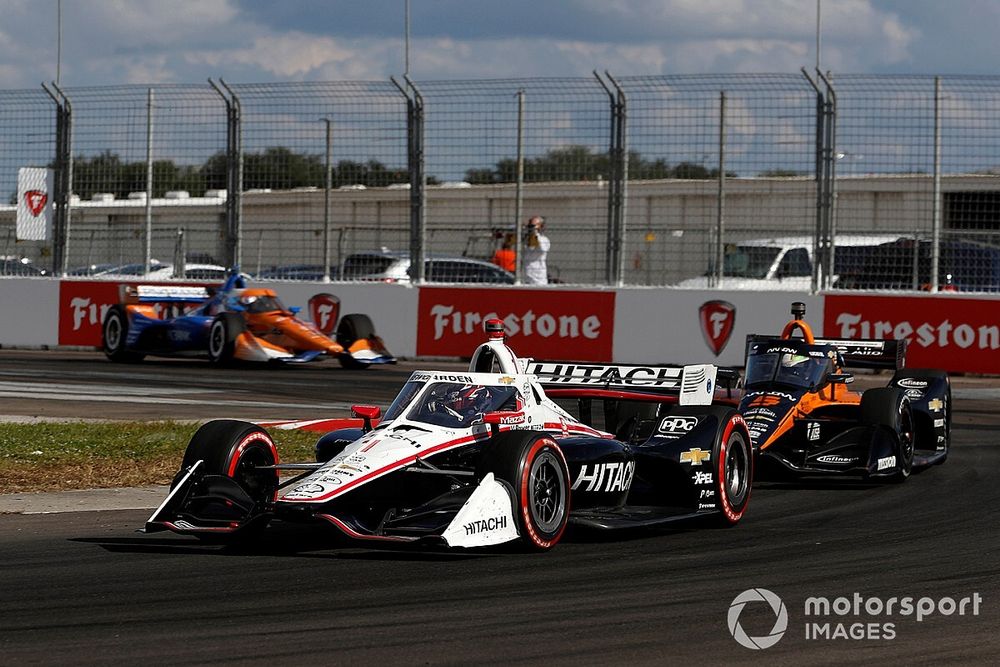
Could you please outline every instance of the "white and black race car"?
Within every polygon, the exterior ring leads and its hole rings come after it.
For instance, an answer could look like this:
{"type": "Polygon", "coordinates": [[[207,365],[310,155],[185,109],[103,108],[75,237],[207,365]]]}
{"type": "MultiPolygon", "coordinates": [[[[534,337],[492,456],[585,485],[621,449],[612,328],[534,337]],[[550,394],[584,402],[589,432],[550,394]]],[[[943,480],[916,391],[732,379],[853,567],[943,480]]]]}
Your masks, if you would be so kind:
{"type": "Polygon", "coordinates": [[[599,529],[631,528],[697,517],[730,526],[739,522],[748,505],[754,464],[751,440],[744,420],[717,386],[715,366],[639,367],[534,362],[517,358],[505,341],[500,320],[487,322],[488,340],[477,348],[467,372],[415,371],[375,427],[381,411],[373,406],[354,406],[355,415],[364,419],[365,427],[328,432],[316,444],[316,462],[282,464],[269,433],[252,423],[221,419],[204,424],[193,437],[168,497],[146,522],[146,532],[166,530],[203,536],[247,536],[273,519],[331,526],[354,539],[428,543],[456,547],[479,547],[517,541],[534,550],[549,549],[560,540],[568,523],[599,529]],[[575,418],[554,399],[576,399],[582,419],[575,418]],[[591,425],[595,402],[604,407],[600,429],[591,425]],[[281,471],[297,471],[299,476],[281,482],[281,471]]]}

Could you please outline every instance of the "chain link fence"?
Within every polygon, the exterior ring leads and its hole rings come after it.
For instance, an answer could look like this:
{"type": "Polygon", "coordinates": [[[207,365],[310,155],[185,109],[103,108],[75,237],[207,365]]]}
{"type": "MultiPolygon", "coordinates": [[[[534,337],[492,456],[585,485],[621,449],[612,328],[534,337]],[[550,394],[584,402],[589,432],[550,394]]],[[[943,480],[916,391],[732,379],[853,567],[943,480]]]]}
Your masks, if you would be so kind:
{"type": "Polygon", "coordinates": [[[804,73],[767,75],[619,76],[603,73],[583,78],[413,82],[409,81],[145,86],[0,91],[1,274],[66,271],[74,275],[137,275],[149,269],[157,276],[235,265],[262,279],[406,281],[420,277],[411,262],[425,256],[423,279],[434,282],[508,282],[528,278],[524,265],[533,255],[522,223],[542,215],[550,246],[546,260],[549,282],[589,285],[632,285],[761,289],[868,289],[997,291],[1000,287],[1000,123],[995,119],[1000,77],[811,75],[804,73]],[[53,170],[49,206],[56,213],[49,237],[24,239],[17,224],[18,174],[25,167],[53,170]]]}

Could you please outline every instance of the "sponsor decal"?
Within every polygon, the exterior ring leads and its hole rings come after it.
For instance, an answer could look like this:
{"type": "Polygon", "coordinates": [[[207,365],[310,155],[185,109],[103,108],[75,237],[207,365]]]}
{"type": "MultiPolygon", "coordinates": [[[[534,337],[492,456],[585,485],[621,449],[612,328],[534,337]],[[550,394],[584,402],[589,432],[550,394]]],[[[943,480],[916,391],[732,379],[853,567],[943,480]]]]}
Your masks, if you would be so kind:
{"type": "Polygon", "coordinates": [[[939,412],[944,408],[944,404],[943,400],[935,398],[928,402],[928,410],[935,412],[939,412]]]}
{"type": "Polygon", "coordinates": [[[25,204],[31,215],[35,217],[39,216],[46,205],[48,201],[48,194],[40,190],[29,190],[24,193],[25,204]]]}
{"type": "Polygon", "coordinates": [[[658,430],[665,433],[688,432],[692,430],[697,425],[699,421],[697,417],[687,416],[668,416],[661,421],[658,430]]]}
{"type": "Polygon", "coordinates": [[[816,422],[808,422],[806,425],[807,441],[816,441],[820,439],[820,424],[816,422]]]}
{"type": "Polygon", "coordinates": [[[893,468],[896,464],[896,455],[877,459],[877,470],[880,471],[886,469],[893,468]]]}
{"type": "MultiPolygon", "coordinates": [[[[299,485],[290,490],[288,493],[283,495],[283,497],[292,499],[297,498],[307,498],[321,494],[328,489],[322,483],[308,482],[299,485]]],[[[322,480],[329,483],[332,480],[322,480]]],[[[339,479],[333,482],[339,484],[339,479]]]]}
{"type": "Polygon", "coordinates": [[[712,483],[712,477],[711,473],[698,471],[694,473],[693,480],[694,485],[706,485],[712,483]]]}
{"type": "Polygon", "coordinates": [[[706,461],[710,461],[711,457],[711,452],[697,448],[693,448],[681,453],[679,459],[680,463],[689,463],[693,466],[697,465],[699,466],[706,461]]]}
{"type": "Polygon", "coordinates": [[[734,327],[736,312],[735,306],[727,301],[714,300],[703,303],[699,308],[699,318],[702,332],[705,342],[714,355],[718,356],[724,349],[730,338],[734,327]]]}
{"type": "Polygon", "coordinates": [[[820,463],[828,464],[849,465],[859,460],[855,457],[846,457],[838,455],[824,455],[817,458],[816,461],[820,463]]]}
{"type": "Polygon", "coordinates": [[[610,361],[613,345],[615,292],[560,291],[516,289],[421,287],[418,295],[417,354],[431,356],[454,356],[457,350],[470,350],[483,341],[482,323],[489,319],[502,319],[511,346],[521,355],[557,360],[610,361]]]}
{"type": "Polygon", "coordinates": [[[646,367],[610,365],[567,364],[535,362],[529,366],[528,371],[547,383],[557,384],[561,383],[577,385],[612,385],[651,387],[656,386],[678,387],[681,377],[681,369],[666,367],[646,367]]]}
{"type": "Polygon", "coordinates": [[[325,335],[330,336],[334,334],[338,318],[339,318],[340,300],[334,295],[327,293],[320,293],[311,297],[308,302],[308,309],[311,320],[318,330],[325,335]]]}
{"type": "Polygon", "coordinates": [[[524,413],[516,413],[508,415],[504,415],[500,417],[500,425],[510,425],[521,424],[525,423],[526,418],[524,413]]]}
{"type": "Polygon", "coordinates": [[[576,490],[586,483],[586,488],[581,490],[589,492],[593,491],[604,492],[629,491],[632,482],[634,471],[634,462],[628,461],[626,462],[601,463],[591,466],[587,464],[582,465],[577,479],[572,486],[572,490],[576,490]]]}
{"type": "Polygon", "coordinates": [[[909,401],[914,401],[922,399],[924,391],[917,389],[908,389],[904,391],[904,395],[909,401]]]}
{"type": "Polygon", "coordinates": [[[1000,354],[985,354],[1000,349],[1000,325],[997,321],[993,301],[946,297],[926,296],[910,297],[902,296],[828,295],[824,298],[824,334],[843,338],[908,339],[907,366],[940,368],[952,372],[1000,373],[1000,354]]]}
{"type": "Polygon", "coordinates": [[[766,349],[764,353],[767,354],[777,353],[780,354],[800,354],[799,350],[795,348],[784,346],[778,346],[776,347],[771,347],[766,349]]]}
{"type": "Polygon", "coordinates": [[[904,378],[897,381],[897,385],[901,387],[913,389],[920,389],[925,388],[929,385],[928,381],[911,378],[904,378]]]}
{"type": "Polygon", "coordinates": [[[503,384],[513,384],[515,380],[513,377],[507,376],[503,376],[499,378],[499,382],[503,384]]]}
{"type": "Polygon", "coordinates": [[[715,491],[712,489],[702,489],[700,491],[699,498],[703,499],[706,498],[710,498],[715,496],[715,491]]]}
{"type": "Polygon", "coordinates": [[[757,397],[770,399],[774,402],[779,402],[775,399],[781,399],[793,401],[797,399],[789,393],[770,391],[754,391],[745,393],[745,397],[757,397]]]}
{"type": "Polygon", "coordinates": [[[935,419],[934,422],[934,427],[937,428],[943,428],[945,425],[945,420],[943,419],[935,419]]]}
{"type": "Polygon", "coordinates": [[[463,527],[466,536],[503,529],[507,527],[507,516],[500,516],[498,517],[491,517],[484,519],[474,520],[464,524],[463,527]]]}
{"type": "Polygon", "coordinates": [[[713,510],[717,508],[716,503],[712,502],[704,502],[706,503],[699,502],[698,506],[698,510],[713,510]]]}

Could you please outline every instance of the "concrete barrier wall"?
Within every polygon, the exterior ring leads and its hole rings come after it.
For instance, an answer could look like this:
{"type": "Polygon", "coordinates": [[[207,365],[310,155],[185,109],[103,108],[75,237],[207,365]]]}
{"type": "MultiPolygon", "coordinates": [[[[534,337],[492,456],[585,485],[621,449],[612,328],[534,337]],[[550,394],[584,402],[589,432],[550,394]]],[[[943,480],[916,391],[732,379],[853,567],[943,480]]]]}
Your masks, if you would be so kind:
{"type": "MultiPolygon", "coordinates": [[[[316,293],[332,293],[341,299],[341,313],[362,312],[368,314],[391,351],[400,358],[468,356],[482,337],[482,321],[495,316],[505,321],[512,334],[511,343],[523,356],[557,360],[617,361],[623,363],[689,363],[712,362],[722,365],[742,365],[746,335],[753,333],[778,333],[788,319],[791,302],[804,301],[814,331],[833,337],[909,339],[908,364],[941,368],[953,372],[1000,374],[1000,296],[855,294],[843,293],[816,296],[794,292],[726,292],[656,288],[589,289],[579,288],[499,288],[438,286],[421,288],[383,284],[270,283],[288,306],[300,306],[308,317],[307,301],[316,293]]],[[[12,278],[0,280],[0,347],[99,347],[100,324],[107,307],[118,300],[118,283],[109,282],[12,278]]]]}

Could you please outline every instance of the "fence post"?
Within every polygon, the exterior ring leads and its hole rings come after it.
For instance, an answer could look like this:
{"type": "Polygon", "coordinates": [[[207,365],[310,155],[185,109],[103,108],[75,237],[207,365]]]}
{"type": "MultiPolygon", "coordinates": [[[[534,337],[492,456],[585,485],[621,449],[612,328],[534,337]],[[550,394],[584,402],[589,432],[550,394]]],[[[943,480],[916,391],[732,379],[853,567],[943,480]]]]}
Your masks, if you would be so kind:
{"type": "Polygon", "coordinates": [[[515,285],[523,285],[524,275],[523,244],[523,237],[521,233],[521,224],[523,213],[524,159],[524,124],[525,102],[525,91],[521,88],[517,94],[518,113],[517,126],[517,163],[514,226],[515,248],[515,285]]]}
{"type": "Polygon", "coordinates": [[[389,77],[407,100],[407,109],[408,167],[410,175],[410,275],[412,283],[419,285],[425,282],[426,230],[426,214],[425,199],[426,177],[424,169],[424,103],[418,89],[408,75],[403,76],[408,88],[403,88],[394,78],[389,77]]]}
{"type": "Polygon", "coordinates": [[[69,99],[54,81],[51,89],[43,83],[42,87],[56,104],[56,148],[55,163],[56,175],[54,189],[55,215],[53,237],[53,273],[61,278],[66,275],[68,256],[69,236],[71,217],[71,200],[73,175],[72,152],[72,106],[69,99]]]}
{"type": "Polygon", "coordinates": [[[226,209],[226,243],[227,261],[230,267],[235,268],[240,266],[242,259],[242,219],[243,159],[242,143],[241,110],[239,99],[227,84],[220,78],[221,89],[212,79],[207,79],[210,84],[222,98],[227,108],[227,186],[226,209]]]}
{"type": "Polygon", "coordinates": [[[825,179],[824,141],[825,131],[824,96],[818,85],[804,68],[800,70],[816,93],[815,142],[816,217],[812,248],[812,265],[810,291],[814,294],[818,292],[820,284],[820,240],[823,230],[825,179]]]}
{"type": "Polygon", "coordinates": [[[835,266],[836,234],[836,204],[837,196],[836,173],[836,136],[837,102],[835,91],[830,81],[821,71],[817,70],[817,74],[824,84],[826,90],[824,108],[824,155],[826,166],[824,171],[825,181],[823,238],[820,243],[826,245],[823,254],[823,267],[821,289],[829,289],[835,266]]]}
{"type": "Polygon", "coordinates": [[[149,274],[151,270],[152,240],[152,209],[153,187],[153,101],[154,95],[153,88],[148,88],[147,95],[146,162],[146,183],[144,245],[144,261],[145,273],[149,274]]]}
{"type": "MultiPolygon", "coordinates": [[[[935,293],[939,291],[940,242],[942,218],[941,165],[941,127],[942,123],[941,104],[941,80],[939,75],[934,78],[934,150],[933,183],[932,241],[931,256],[931,292],[935,293]]],[[[919,241],[914,245],[917,253],[919,250],[919,241]]]]}
{"type": "Polygon", "coordinates": [[[718,143],[719,149],[719,165],[717,207],[715,262],[715,287],[721,287],[724,274],[724,265],[725,197],[725,161],[726,139],[726,95],[724,89],[720,94],[718,143]]]}
{"type": "Polygon", "coordinates": [[[325,175],[324,198],[324,226],[323,283],[331,282],[330,266],[332,259],[332,240],[330,212],[330,200],[332,184],[332,140],[331,119],[325,118],[321,119],[325,124],[325,175]]]}
{"type": "Polygon", "coordinates": [[[605,283],[611,286],[621,286],[623,282],[623,252],[625,224],[624,217],[624,183],[627,178],[625,152],[625,121],[626,101],[624,92],[607,71],[605,75],[614,87],[614,92],[595,70],[594,75],[609,97],[611,115],[609,149],[609,184],[607,206],[607,249],[605,272],[605,283]]]}

